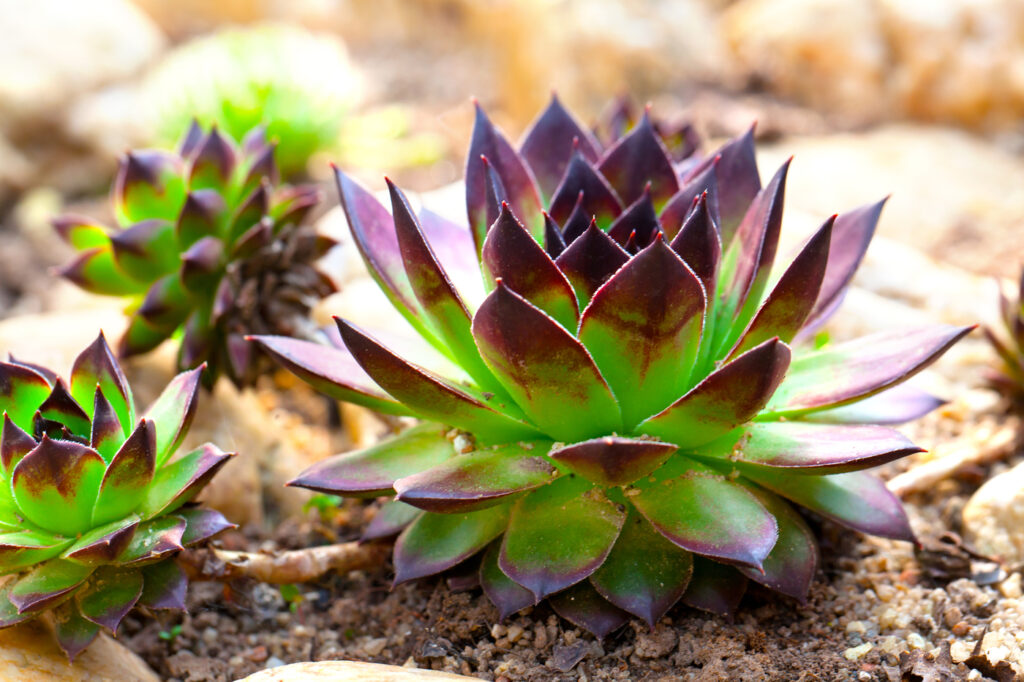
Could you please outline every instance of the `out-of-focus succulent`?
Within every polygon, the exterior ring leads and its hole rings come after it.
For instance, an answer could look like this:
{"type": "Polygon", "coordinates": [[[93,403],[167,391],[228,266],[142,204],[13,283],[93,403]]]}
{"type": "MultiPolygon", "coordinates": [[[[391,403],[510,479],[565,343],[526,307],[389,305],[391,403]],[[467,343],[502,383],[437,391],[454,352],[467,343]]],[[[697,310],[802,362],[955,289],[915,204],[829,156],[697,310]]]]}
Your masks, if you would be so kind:
{"type": "Polygon", "coordinates": [[[798,506],[859,531],[909,541],[915,539],[900,503],[867,468],[919,451],[901,433],[880,424],[909,420],[932,410],[940,401],[901,383],[944,352],[970,328],[940,327],[888,332],[817,350],[790,350],[798,337],[818,327],[836,309],[874,232],[882,202],[828,220],[783,267],[774,269],[788,162],[762,188],[750,133],[732,141],[706,158],[673,162],[647,116],[606,149],[554,100],[515,150],[478,108],[466,172],[469,231],[426,211],[415,216],[401,191],[391,184],[391,214],[368,192],[340,172],[337,177],[344,209],[367,266],[393,304],[426,344],[375,336],[340,318],[337,348],[279,337],[258,339],[282,364],[323,392],[388,413],[417,416],[427,422],[371,448],[325,460],[300,475],[293,484],[355,498],[394,495],[375,518],[367,538],[400,533],[393,551],[397,582],[433,575],[479,556],[479,581],[503,616],[546,598],[564,618],[602,636],[633,615],[653,624],[677,601],[724,614],[736,607],[749,579],[803,600],[816,571],[818,548],[798,506]]]}
{"type": "Polygon", "coordinates": [[[258,125],[266,127],[268,138],[278,142],[277,160],[285,176],[304,171],[312,154],[333,148],[346,117],[360,98],[361,83],[341,43],[335,37],[315,34],[293,25],[268,24],[230,29],[196,39],[175,49],[144,79],[141,101],[152,110],[159,141],[171,144],[194,117],[207,129],[215,125],[237,140],[258,125]]]}
{"type": "Polygon", "coordinates": [[[109,227],[78,215],[62,216],[55,221],[56,230],[81,253],[60,274],[81,287],[95,293],[127,297],[130,322],[118,349],[124,357],[149,351],[171,336],[181,334],[178,367],[187,369],[209,364],[204,380],[211,384],[222,371],[238,385],[250,384],[259,373],[262,358],[244,338],[247,333],[306,335],[314,332],[308,313],[317,300],[335,290],[332,282],[314,264],[334,243],[303,222],[320,197],[316,187],[279,185],[273,145],[267,142],[262,128],[253,129],[239,147],[216,129],[205,135],[193,121],[177,153],[149,150],[130,152],[122,163],[113,188],[113,206],[117,227],[109,227]]]}
{"type": "Polygon", "coordinates": [[[145,413],[138,417],[130,387],[102,335],[76,358],[67,383],[48,369],[13,359],[0,363],[0,410],[4,411],[0,446],[0,575],[8,576],[0,589],[0,627],[6,627],[51,612],[58,642],[71,659],[86,647],[103,628],[114,633],[125,614],[135,606],[183,609],[187,578],[172,558],[185,546],[194,545],[231,526],[219,513],[189,503],[231,456],[208,443],[185,455],[175,456],[194,415],[201,368],[178,375],[145,413]]]}
{"type": "Polygon", "coordinates": [[[1003,329],[998,331],[984,326],[983,331],[1003,363],[999,369],[990,373],[988,377],[992,384],[1007,394],[1019,396],[1024,396],[1024,270],[1022,272],[1015,301],[1008,298],[1004,292],[1000,289],[1000,310],[1003,329]]]}

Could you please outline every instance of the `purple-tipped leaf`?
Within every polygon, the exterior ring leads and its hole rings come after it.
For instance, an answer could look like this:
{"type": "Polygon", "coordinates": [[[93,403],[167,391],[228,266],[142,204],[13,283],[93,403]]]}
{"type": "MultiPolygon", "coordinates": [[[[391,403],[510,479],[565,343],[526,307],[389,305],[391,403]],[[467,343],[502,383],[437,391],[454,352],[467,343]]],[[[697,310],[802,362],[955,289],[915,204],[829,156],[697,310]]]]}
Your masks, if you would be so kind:
{"type": "Polygon", "coordinates": [[[144,580],[141,572],[136,569],[123,570],[109,566],[103,566],[91,575],[87,584],[75,594],[75,599],[79,611],[84,618],[114,633],[123,618],[135,605],[142,593],[144,580]]]}
{"type": "Polygon", "coordinates": [[[649,245],[654,238],[661,233],[660,223],[652,201],[649,189],[645,189],[639,198],[629,206],[617,217],[608,230],[609,236],[624,247],[632,236],[641,248],[649,245]]]}
{"type": "Polygon", "coordinates": [[[68,264],[60,267],[56,270],[57,274],[85,290],[101,295],[122,296],[135,295],[145,289],[145,284],[130,277],[117,266],[110,249],[104,248],[94,248],[82,252],[68,264]]]}
{"type": "Polygon", "coordinates": [[[176,231],[179,250],[186,250],[203,238],[215,236],[220,233],[221,226],[226,214],[226,204],[220,194],[214,190],[196,190],[189,193],[186,197],[180,212],[176,217],[176,231]]]}
{"type": "Polygon", "coordinates": [[[402,532],[395,544],[393,559],[395,567],[395,584],[435,574],[453,567],[477,553],[504,531],[508,523],[509,513],[508,505],[500,505],[471,512],[455,514],[424,513],[402,532]]]}
{"type": "Polygon", "coordinates": [[[101,390],[98,387],[95,393],[89,443],[92,448],[97,451],[106,462],[110,462],[124,441],[125,432],[113,408],[101,390]]]}
{"type": "Polygon", "coordinates": [[[70,600],[57,606],[53,611],[53,625],[55,639],[71,664],[79,654],[86,649],[99,634],[100,626],[88,620],[82,616],[73,600],[70,600]]]}
{"type": "Polygon", "coordinates": [[[678,232],[672,240],[670,246],[691,269],[701,282],[706,292],[716,292],[718,267],[721,257],[721,245],[717,229],[710,211],[706,192],[696,202],[678,232]]]}
{"type": "Polygon", "coordinates": [[[545,231],[544,248],[548,255],[553,259],[557,258],[566,248],[566,242],[562,234],[561,230],[552,218],[546,212],[544,213],[545,223],[545,231]]]}
{"type": "Polygon", "coordinates": [[[71,560],[56,559],[41,564],[16,581],[11,590],[9,597],[10,601],[21,613],[30,612],[38,612],[55,603],[81,585],[94,570],[94,566],[83,564],[71,560]]]}
{"type": "Polygon", "coordinates": [[[622,211],[623,207],[622,201],[608,182],[580,152],[575,151],[569,163],[564,176],[554,193],[548,211],[553,219],[560,224],[566,223],[576,205],[579,195],[583,194],[582,209],[588,217],[595,217],[599,225],[606,229],[622,211]]]}
{"type": "Polygon", "coordinates": [[[38,408],[39,416],[45,419],[57,422],[67,427],[70,432],[81,438],[88,437],[91,430],[90,417],[68,392],[62,379],[58,379],[50,394],[38,408]]]}
{"type": "Polygon", "coordinates": [[[110,240],[113,256],[119,268],[131,277],[141,282],[149,282],[176,269],[178,262],[178,246],[174,224],[168,220],[151,219],[141,221],[124,230],[115,232],[110,235],[110,240]]]}
{"type": "MultiPolygon", "coordinates": [[[[596,225],[596,218],[592,215],[588,215],[583,203],[584,198],[584,194],[581,190],[577,196],[576,202],[568,218],[563,222],[562,234],[563,240],[566,244],[570,244],[583,234],[592,223],[596,225]]],[[[545,214],[549,219],[551,218],[545,214]]],[[[552,223],[555,221],[551,219],[552,223]]]]}
{"type": "Polygon", "coordinates": [[[65,538],[46,532],[35,530],[24,530],[24,521],[15,524],[0,532],[0,560],[2,564],[4,573],[16,571],[21,568],[40,563],[58,555],[75,541],[71,538],[65,538]]]}
{"type": "Polygon", "coordinates": [[[185,598],[188,581],[184,572],[175,561],[164,561],[141,567],[141,572],[144,579],[143,589],[137,604],[155,609],[168,609],[185,610],[185,598]]]}
{"type": "Polygon", "coordinates": [[[477,260],[473,237],[464,225],[457,224],[427,209],[421,209],[418,215],[420,227],[439,264],[451,280],[455,288],[472,307],[483,295],[479,264],[477,260]]]}
{"type": "Polygon", "coordinates": [[[624,423],[627,429],[665,408],[677,396],[695,361],[704,323],[705,295],[702,285],[693,273],[662,239],[658,238],[611,277],[594,295],[582,316],[578,335],[620,404],[624,423]]]}
{"type": "Polygon", "coordinates": [[[598,289],[630,259],[629,254],[605,233],[592,221],[582,235],[570,243],[566,249],[556,259],[556,264],[569,281],[575,291],[580,308],[584,308],[598,289]]]}
{"type": "Polygon", "coordinates": [[[547,434],[558,440],[574,441],[617,430],[621,424],[621,416],[615,399],[586,349],[573,335],[549,316],[500,283],[477,310],[473,323],[473,332],[482,357],[497,378],[527,416],[547,434]]]}
{"type": "Polygon", "coordinates": [[[153,478],[152,483],[146,491],[146,497],[140,508],[142,512],[150,516],[171,512],[195,497],[216,473],[236,453],[225,453],[215,446],[207,443],[160,469],[153,478]]]}
{"type": "Polygon", "coordinates": [[[921,389],[905,384],[900,384],[877,394],[841,407],[812,412],[802,416],[801,420],[827,423],[900,424],[912,421],[924,416],[947,402],[921,389]]]}
{"type": "Polygon", "coordinates": [[[426,511],[448,513],[468,511],[496,505],[515,495],[535,489],[552,481],[559,473],[543,457],[550,443],[542,442],[509,444],[495,449],[482,450],[454,457],[427,469],[396,480],[394,486],[398,500],[426,511]]]}
{"type": "Polygon", "coordinates": [[[754,130],[752,126],[746,133],[728,142],[701,164],[691,171],[684,180],[684,184],[710,166],[714,167],[718,192],[718,205],[721,224],[722,242],[728,244],[731,240],[747,210],[761,189],[761,184],[755,157],[754,130]]]}
{"type": "Polygon", "coordinates": [[[151,422],[155,430],[155,466],[160,466],[177,450],[188,431],[195,414],[200,384],[200,378],[204,368],[200,367],[179,374],[170,381],[159,396],[144,413],[142,418],[151,422]]]}
{"type": "Polygon", "coordinates": [[[681,448],[694,447],[718,438],[757,415],[771,397],[783,379],[790,362],[791,353],[789,347],[777,339],[771,339],[743,354],[714,371],[669,407],[640,424],[638,430],[675,443],[681,448]]]}
{"type": "Polygon", "coordinates": [[[549,598],[549,603],[559,616],[595,635],[599,639],[603,639],[609,634],[625,624],[629,619],[629,615],[605,599],[587,582],[581,582],[549,598]]]}
{"type": "Polygon", "coordinates": [[[31,431],[33,419],[38,407],[47,399],[52,389],[44,376],[29,368],[18,364],[0,362],[0,411],[4,412],[15,425],[26,431],[31,431]]]}
{"type": "Polygon", "coordinates": [[[554,449],[549,453],[550,457],[593,483],[606,487],[622,486],[650,473],[664,463],[677,448],[675,444],[625,438],[616,436],[606,436],[554,449]]]}
{"type": "Polygon", "coordinates": [[[104,226],[95,222],[93,218],[71,214],[66,214],[54,218],[51,223],[58,235],[67,243],[79,251],[93,248],[102,247],[108,244],[110,240],[110,230],[104,226]]]}
{"type": "Polygon", "coordinates": [[[818,547],[816,538],[801,516],[786,502],[772,493],[756,486],[746,487],[766,508],[774,516],[779,527],[779,538],[775,546],[762,565],[763,572],[744,567],[738,569],[752,580],[796,599],[804,603],[818,566],[818,547]]]}
{"type": "Polygon", "coordinates": [[[39,444],[14,467],[11,479],[11,488],[19,509],[27,519],[38,526],[57,533],[72,535],[86,531],[92,526],[91,517],[92,507],[104,473],[105,463],[98,453],[85,445],[70,441],[52,440],[44,435],[39,444]]]}
{"type": "Polygon", "coordinates": [[[702,172],[690,178],[682,188],[666,203],[659,216],[663,231],[667,238],[671,240],[675,239],[694,207],[696,201],[701,200],[706,203],[708,213],[715,226],[716,238],[721,241],[717,224],[719,219],[718,196],[718,190],[714,163],[710,163],[702,172]]]}
{"type": "Polygon", "coordinates": [[[604,561],[618,536],[626,515],[622,507],[609,500],[602,490],[579,478],[564,477],[519,499],[513,507],[499,557],[499,568],[510,578],[533,593],[538,600],[575,584],[592,574],[604,561]]]}
{"type": "Polygon", "coordinates": [[[218,511],[199,507],[185,507],[177,510],[175,515],[185,519],[187,525],[180,542],[186,547],[202,543],[223,531],[237,527],[237,525],[230,522],[218,511]]]}
{"type": "Polygon", "coordinates": [[[236,162],[236,153],[230,141],[214,126],[203,141],[199,143],[191,162],[189,173],[190,184],[191,188],[219,188],[226,184],[232,176],[236,162]]]}
{"type": "Polygon", "coordinates": [[[269,209],[271,188],[268,181],[264,180],[249,194],[237,209],[231,219],[226,233],[225,240],[229,244],[234,242],[265,217],[269,209]]]}
{"type": "Polygon", "coordinates": [[[153,150],[130,151],[121,162],[112,193],[115,216],[120,224],[129,224],[151,218],[174,219],[173,213],[179,205],[185,190],[180,159],[168,152],[153,150]]]}
{"type": "Polygon", "coordinates": [[[599,171],[615,189],[619,197],[628,204],[640,198],[648,184],[654,206],[660,208],[679,190],[679,183],[669,155],[654,129],[646,110],[641,120],[632,130],[605,153],[598,166],[599,171]]]}
{"type": "Polygon", "coordinates": [[[182,537],[187,527],[186,521],[181,517],[174,515],[162,516],[142,524],[138,527],[131,541],[117,558],[117,563],[123,566],[140,566],[166,558],[183,549],[182,537]]]}
{"type": "Polygon", "coordinates": [[[62,554],[63,558],[71,559],[85,563],[104,563],[113,561],[129,544],[139,523],[139,518],[135,515],[131,515],[117,521],[94,528],[80,537],[62,554]]]}
{"type": "Polygon", "coordinates": [[[339,454],[319,462],[307,469],[288,484],[334,494],[361,497],[375,497],[394,493],[393,484],[397,479],[429,469],[446,461],[455,455],[452,443],[447,439],[444,426],[427,423],[413,427],[398,435],[388,438],[373,446],[355,452],[339,454]]]}
{"type": "Polygon", "coordinates": [[[77,356],[72,368],[70,380],[70,392],[78,404],[89,409],[93,404],[95,391],[98,385],[114,409],[121,424],[126,428],[130,428],[135,422],[135,410],[131,390],[119,364],[101,332],[95,341],[77,356]]]}
{"type": "Polygon", "coordinates": [[[5,479],[9,479],[14,468],[24,457],[36,447],[37,443],[34,438],[14,423],[9,414],[5,413],[3,417],[3,427],[0,436],[0,459],[2,463],[5,479]]]}
{"type": "Polygon", "coordinates": [[[550,199],[563,176],[573,154],[577,149],[590,163],[598,163],[600,145],[588,131],[584,129],[562,105],[557,96],[553,95],[549,105],[531,125],[520,146],[520,154],[529,166],[545,199],[550,199]]]}
{"type": "Polygon", "coordinates": [[[672,472],[659,476],[657,481],[638,483],[639,493],[630,497],[631,502],[656,530],[676,545],[694,553],[752,567],[759,568],[777,540],[778,528],[774,518],[757,499],[742,487],[702,465],[678,457],[673,461],[672,472]]]}
{"type": "Polygon", "coordinates": [[[735,612],[746,590],[748,582],[747,578],[736,569],[699,556],[694,556],[694,570],[687,589],[682,598],[682,602],[689,606],[722,616],[729,617],[735,612]]]}
{"type": "Polygon", "coordinates": [[[421,510],[401,502],[390,500],[381,505],[365,529],[360,539],[361,542],[368,542],[374,540],[389,538],[397,535],[423,513],[421,510]]]}
{"type": "Polygon", "coordinates": [[[153,423],[143,418],[136,429],[124,442],[111,461],[104,474],[94,505],[91,509],[93,523],[106,523],[122,517],[133,511],[146,497],[148,488],[153,479],[156,466],[155,459],[156,435],[153,423]]]}
{"type": "Polygon", "coordinates": [[[590,582],[601,596],[616,606],[642,619],[652,627],[679,599],[686,590],[693,568],[693,555],[670,542],[653,528],[640,514],[633,510],[629,515],[611,552],[601,567],[590,576],[590,582]]]}

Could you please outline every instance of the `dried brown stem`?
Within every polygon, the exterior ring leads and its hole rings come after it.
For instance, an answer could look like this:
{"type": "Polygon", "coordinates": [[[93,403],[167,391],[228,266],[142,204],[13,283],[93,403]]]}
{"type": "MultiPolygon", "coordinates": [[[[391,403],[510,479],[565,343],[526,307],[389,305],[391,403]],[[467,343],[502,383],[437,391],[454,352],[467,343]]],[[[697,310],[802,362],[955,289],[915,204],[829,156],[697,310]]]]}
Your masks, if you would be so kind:
{"type": "Polygon", "coordinates": [[[940,481],[953,476],[969,467],[987,464],[1006,457],[1013,453],[1017,444],[1020,425],[1016,419],[1010,419],[996,430],[979,429],[971,433],[966,437],[935,450],[934,457],[896,476],[888,482],[889,489],[896,495],[901,497],[930,488],[940,481]]]}
{"type": "Polygon", "coordinates": [[[315,581],[329,572],[346,573],[350,571],[370,568],[379,565],[386,559],[391,549],[385,545],[349,542],[275,553],[259,553],[241,552],[210,548],[181,552],[179,562],[193,580],[228,580],[247,578],[274,584],[285,584],[315,581]]]}

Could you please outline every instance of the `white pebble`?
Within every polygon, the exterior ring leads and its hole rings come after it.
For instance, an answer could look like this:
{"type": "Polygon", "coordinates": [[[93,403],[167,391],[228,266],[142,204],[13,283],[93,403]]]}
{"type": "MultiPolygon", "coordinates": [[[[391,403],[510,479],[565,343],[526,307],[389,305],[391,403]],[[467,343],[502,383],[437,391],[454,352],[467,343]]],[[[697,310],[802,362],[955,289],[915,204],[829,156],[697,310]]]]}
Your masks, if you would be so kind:
{"type": "Polygon", "coordinates": [[[849,648],[844,651],[843,655],[847,660],[854,661],[859,659],[871,651],[874,648],[872,643],[865,643],[856,647],[849,648]]]}

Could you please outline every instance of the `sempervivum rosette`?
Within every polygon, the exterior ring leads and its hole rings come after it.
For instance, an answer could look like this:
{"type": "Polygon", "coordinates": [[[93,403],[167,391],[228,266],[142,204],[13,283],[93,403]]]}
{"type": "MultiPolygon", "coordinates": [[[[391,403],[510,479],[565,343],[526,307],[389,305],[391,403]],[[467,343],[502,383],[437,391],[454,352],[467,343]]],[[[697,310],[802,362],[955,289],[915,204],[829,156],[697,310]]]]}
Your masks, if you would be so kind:
{"type": "Polygon", "coordinates": [[[113,205],[118,227],[108,227],[74,214],[56,219],[55,229],[81,253],[60,274],[92,293],[128,297],[129,326],[118,347],[124,357],[147,352],[174,335],[180,335],[179,370],[208,365],[204,380],[210,385],[222,371],[238,385],[252,384],[261,369],[259,359],[243,336],[254,332],[306,336],[315,330],[308,313],[318,299],[334,291],[333,282],[315,268],[315,263],[334,243],[303,222],[319,196],[314,187],[279,185],[273,145],[267,142],[261,128],[253,130],[239,146],[215,129],[204,135],[194,122],[177,153],[152,150],[130,152],[122,163],[113,188],[113,205]]]}
{"type": "Polygon", "coordinates": [[[15,360],[0,363],[0,408],[3,412],[0,457],[0,575],[9,576],[0,589],[0,627],[7,627],[49,612],[53,617],[57,640],[70,659],[85,648],[103,627],[113,633],[124,616],[135,606],[183,609],[187,578],[173,558],[183,547],[197,544],[231,526],[220,513],[189,504],[230,456],[209,443],[182,456],[175,454],[188,429],[194,413],[201,368],[178,375],[143,415],[137,416],[131,390],[102,335],[77,357],[67,383],[48,369],[15,360]]]}
{"type": "Polygon", "coordinates": [[[480,584],[504,616],[546,598],[561,616],[602,636],[634,615],[654,624],[677,600],[722,614],[735,609],[749,579],[802,600],[815,574],[819,549],[798,510],[801,506],[858,531],[910,541],[914,536],[899,502],[867,468],[919,451],[905,436],[883,425],[921,416],[939,404],[935,398],[899,384],[939,356],[970,329],[940,327],[888,332],[817,350],[791,349],[799,335],[817,327],[836,309],[873,234],[881,202],[827,220],[790,261],[775,268],[787,163],[762,187],[749,133],[704,158],[673,163],[647,116],[609,148],[602,148],[555,100],[515,150],[479,110],[466,171],[468,230],[424,211],[416,217],[400,190],[390,185],[392,212],[341,172],[337,182],[352,231],[373,277],[425,343],[399,342],[415,363],[392,351],[396,343],[338,319],[342,348],[276,337],[258,339],[284,366],[330,395],[388,413],[417,416],[427,422],[369,449],[324,460],[297,477],[296,485],[356,497],[394,496],[367,531],[372,538],[400,532],[393,555],[398,582],[439,573],[478,556],[480,584]]]}

